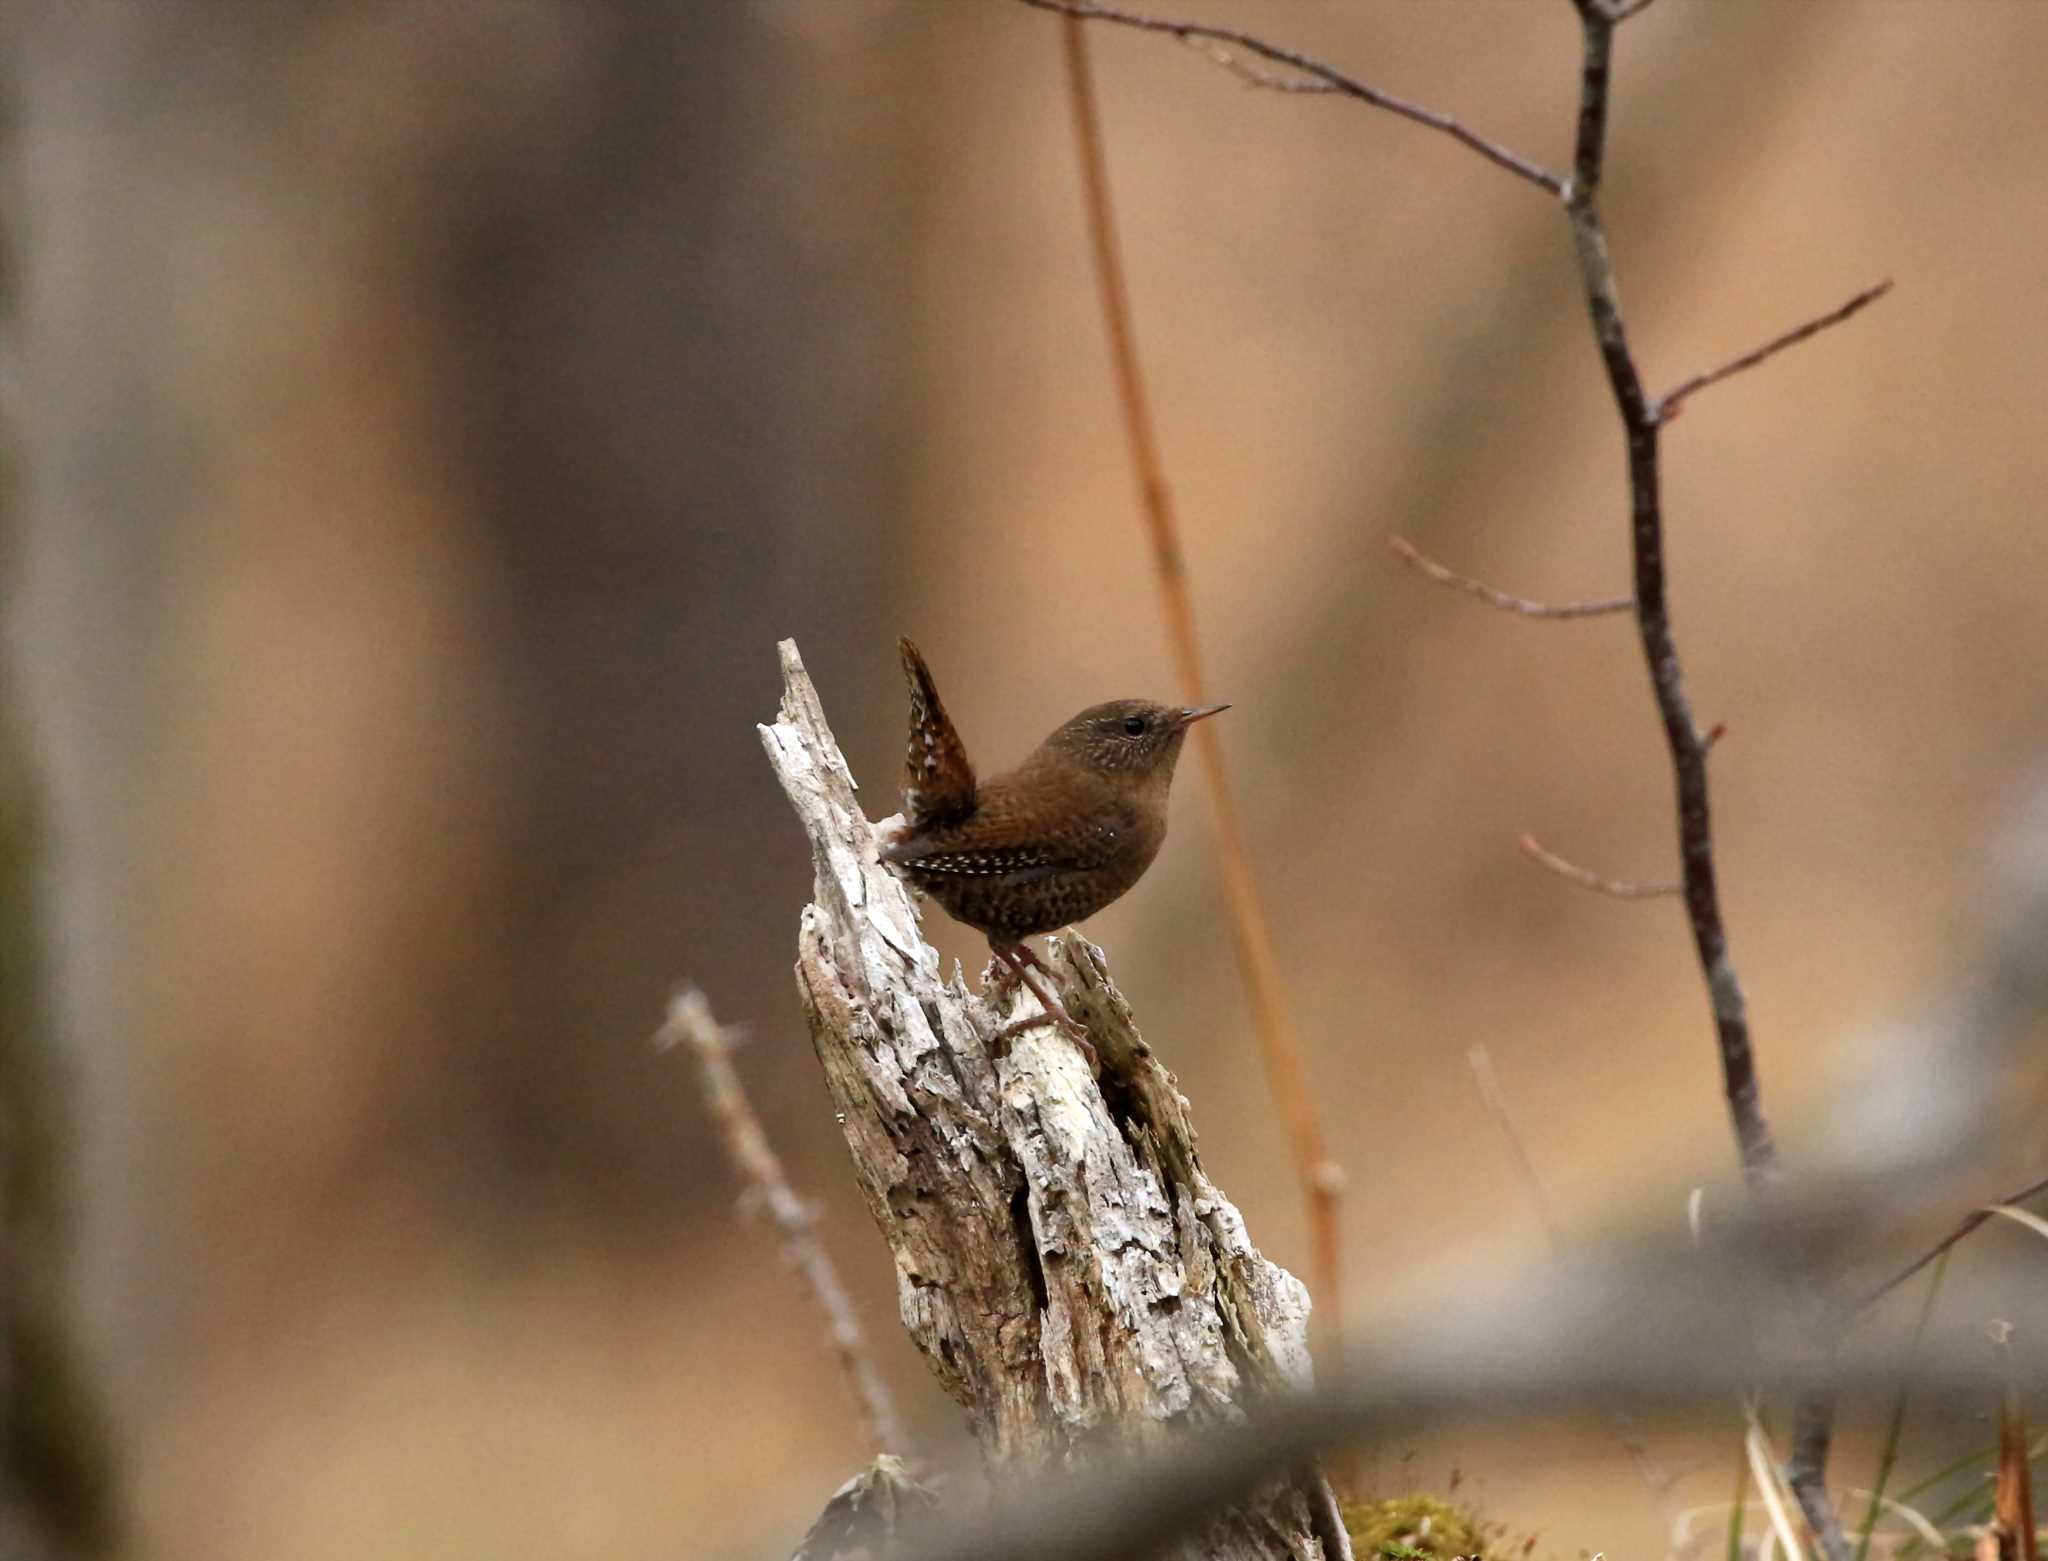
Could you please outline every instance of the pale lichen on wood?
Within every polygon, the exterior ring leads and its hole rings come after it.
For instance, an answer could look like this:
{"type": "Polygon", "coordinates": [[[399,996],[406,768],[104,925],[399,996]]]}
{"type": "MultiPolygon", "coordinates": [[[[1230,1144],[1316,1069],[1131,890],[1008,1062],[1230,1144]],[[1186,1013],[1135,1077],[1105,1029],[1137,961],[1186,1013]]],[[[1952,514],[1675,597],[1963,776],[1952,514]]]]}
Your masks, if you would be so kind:
{"type": "MultiPolygon", "coordinates": [[[[779,719],[760,729],[770,759],[812,842],[816,900],[801,914],[797,983],[865,1199],[895,1259],[902,1321],[949,1393],[964,1406],[992,1471],[1054,1467],[1076,1456],[1156,1448],[1177,1429],[1236,1422],[1265,1396],[1309,1385],[1306,1289],[1252,1246],[1239,1212],[1203,1174],[1186,1100],[1140,1035],[1098,949],[1070,930],[1051,940],[1048,959],[1071,1013],[1087,1027],[1102,1064],[1098,1081],[1072,1041],[1048,1024],[997,1041],[1005,1026],[1037,1010],[1028,993],[975,994],[923,939],[911,889],[878,860],[878,842],[793,642],[780,645],[784,690],[779,719]]],[[[1209,1522],[1181,1553],[1196,1557],[1325,1557],[1344,1548],[1329,1532],[1330,1493],[1319,1476],[1306,1473],[1209,1522]]]]}

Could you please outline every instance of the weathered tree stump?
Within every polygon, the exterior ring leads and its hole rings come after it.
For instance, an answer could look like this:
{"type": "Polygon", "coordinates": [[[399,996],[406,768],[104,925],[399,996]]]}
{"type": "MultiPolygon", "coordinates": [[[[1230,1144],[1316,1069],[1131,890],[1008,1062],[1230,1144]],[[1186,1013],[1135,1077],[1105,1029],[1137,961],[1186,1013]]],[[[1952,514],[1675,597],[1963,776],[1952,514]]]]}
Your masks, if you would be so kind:
{"type": "MultiPolygon", "coordinates": [[[[895,1259],[902,1321],[949,1393],[962,1404],[997,1482],[1084,1458],[1154,1449],[1181,1430],[1240,1421],[1264,1396],[1308,1386],[1307,1290],[1253,1247],[1238,1211],[1202,1172],[1187,1102],[1145,1043],[1098,950],[1070,930],[1051,941],[1050,960],[1071,1012],[1088,1028],[1103,1069],[1098,1082],[1072,1041],[1048,1024],[996,1043],[1003,1026],[1036,1009],[1028,993],[976,996],[923,939],[910,889],[877,859],[877,838],[792,641],[779,646],[785,687],[778,720],[760,729],[768,754],[813,844],[817,898],[802,914],[796,979],[867,1205],[895,1259]]],[[[1180,1550],[1188,1558],[1324,1558],[1347,1553],[1327,1483],[1309,1470],[1208,1521],[1180,1550]]]]}

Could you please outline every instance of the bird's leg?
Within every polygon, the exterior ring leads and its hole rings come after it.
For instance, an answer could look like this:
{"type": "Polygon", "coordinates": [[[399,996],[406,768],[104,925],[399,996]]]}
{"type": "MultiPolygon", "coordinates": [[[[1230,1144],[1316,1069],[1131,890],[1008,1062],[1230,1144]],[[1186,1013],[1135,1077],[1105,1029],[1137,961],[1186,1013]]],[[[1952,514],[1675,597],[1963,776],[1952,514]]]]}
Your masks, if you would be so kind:
{"type": "Polygon", "coordinates": [[[1050,1021],[1068,1034],[1081,1050],[1092,1071],[1100,1072],[1099,1059],[1084,1027],[1072,1018],[1059,998],[1040,982],[1033,970],[1052,974],[1046,965],[1027,945],[1019,943],[1001,943],[991,940],[991,951],[1037,999],[1044,1011],[1041,1016],[1028,1017],[1006,1026],[998,1038],[1003,1039],[1050,1021]]]}

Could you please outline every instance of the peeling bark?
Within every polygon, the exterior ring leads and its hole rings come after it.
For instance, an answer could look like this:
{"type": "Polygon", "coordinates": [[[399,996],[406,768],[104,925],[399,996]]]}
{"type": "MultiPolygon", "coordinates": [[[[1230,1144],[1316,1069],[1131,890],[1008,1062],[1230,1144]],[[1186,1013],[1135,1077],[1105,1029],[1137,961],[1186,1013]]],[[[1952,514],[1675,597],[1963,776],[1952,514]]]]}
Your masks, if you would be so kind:
{"type": "MultiPolygon", "coordinates": [[[[1098,1082],[1073,1043],[1049,1024],[997,1042],[1004,1025],[1037,1011],[1033,998],[1012,988],[974,994],[922,938],[910,888],[878,861],[877,839],[792,641],[780,645],[785,691],[778,720],[760,729],[771,761],[813,844],[817,898],[801,915],[797,980],[812,1034],[867,1203],[895,1259],[902,1321],[949,1393],[963,1405],[995,1477],[1160,1446],[1179,1429],[1236,1422],[1263,1396],[1309,1385],[1307,1290],[1253,1247],[1238,1212],[1202,1171],[1187,1102],[1140,1035],[1098,949],[1070,930],[1051,940],[1048,959],[1071,1013],[1087,1027],[1102,1064],[1098,1082]]],[[[1345,1548],[1329,1531],[1330,1494],[1320,1475],[1308,1471],[1211,1520],[1178,1553],[1189,1558],[1326,1558],[1345,1548]]]]}

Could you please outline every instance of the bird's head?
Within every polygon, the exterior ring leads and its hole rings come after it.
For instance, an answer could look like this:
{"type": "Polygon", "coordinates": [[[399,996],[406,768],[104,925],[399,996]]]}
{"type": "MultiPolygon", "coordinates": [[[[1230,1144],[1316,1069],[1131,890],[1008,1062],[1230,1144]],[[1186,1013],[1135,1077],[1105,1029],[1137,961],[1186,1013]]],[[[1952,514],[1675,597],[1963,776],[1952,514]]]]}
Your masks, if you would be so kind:
{"type": "Polygon", "coordinates": [[[1098,772],[1135,778],[1170,778],[1191,724],[1230,708],[1226,705],[1180,707],[1133,699],[1108,702],[1085,709],[1058,728],[1043,744],[1043,754],[1098,772]]]}

